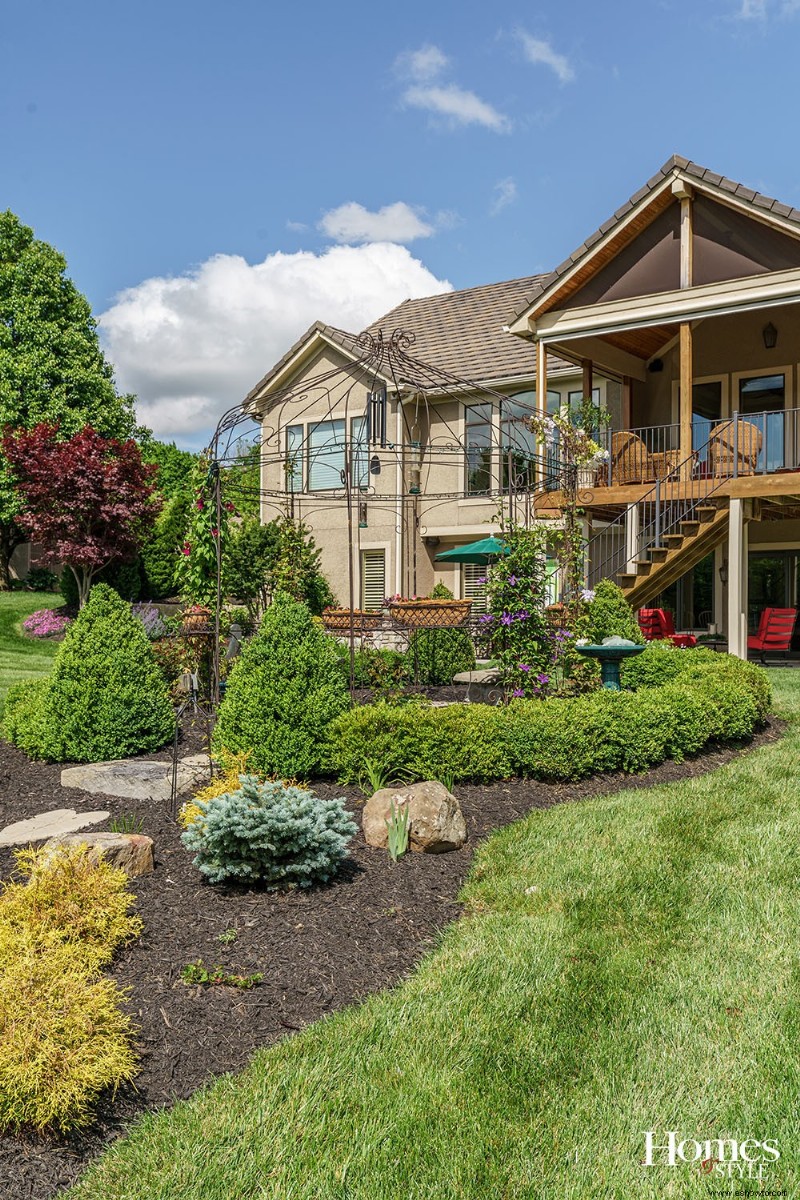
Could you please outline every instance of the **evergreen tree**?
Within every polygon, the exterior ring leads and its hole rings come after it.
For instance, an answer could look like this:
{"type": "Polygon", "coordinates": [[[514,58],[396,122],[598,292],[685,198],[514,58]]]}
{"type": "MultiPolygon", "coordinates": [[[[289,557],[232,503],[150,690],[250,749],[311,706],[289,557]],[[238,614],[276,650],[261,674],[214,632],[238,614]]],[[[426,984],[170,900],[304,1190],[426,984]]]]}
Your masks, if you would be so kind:
{"type": "MultiPolygon", "coordinates": [[[[66,261],[54,248],[41,241],[10,210],[0,214],[0,429],[20,430],[45,422],[58,425],[60,436],[67,439],[89,424],[104,437],[126,438],[133,429],[132,397],[117,396],[111,367],[100,350],[95,323],[88,302],[66,275],[66,261]]],[[[16,518],[21,508],[8,462],[0,455],[0,590],[10,587],[9,562],[14,549],[25,540],[16,518]]]]}
{"type": "Polygon", "coordinates": [[[151,536],[141,547],[140,558],[145,581],[145,591],[149,598],[157,600],[172,596],[176,589],[176,573],[185,539],[190,515],[190,492],[177,492],[166,504],[158,518],[151,536]]]}
{"type": "Polygon", "coordinates": [[[334,642],[313,619],[307,607],[279,593],[267,611],[258,633],[245,647],[232,670],[213,736],[214,748],[235,754],[248,753],[248,768],[260,774],[275,774],[283,778],[306,778],[320,771],[323,765],[325,735],[330,721],[349,706],[347,691],[334,642]]]}
{"type": "Polygon", "coordinates": [[[51,676],[15,693],[4,731],[19,742],[24,731],[15,732],[14,710],[22,703],[29,732],[23,747],[33,756],[58,761],[85,761],[106,760],[161,748],[174,735],[175,719],[165,682],[153,656],[143,624],[133,616],[130,606],[107,584],[97,584],[57,652],[51,676]],[[35,730],[34,745],[29,730],[35,730]]]}

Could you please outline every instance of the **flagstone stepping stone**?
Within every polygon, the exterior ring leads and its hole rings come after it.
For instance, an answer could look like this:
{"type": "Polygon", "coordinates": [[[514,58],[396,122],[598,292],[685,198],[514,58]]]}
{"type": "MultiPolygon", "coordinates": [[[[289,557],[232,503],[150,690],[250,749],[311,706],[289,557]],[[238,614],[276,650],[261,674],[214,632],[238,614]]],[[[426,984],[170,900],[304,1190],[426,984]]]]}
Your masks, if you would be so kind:
{"type": "Polygon", "coordinates": [[[99,823],[109,817],[109,812],[103,811],[77,812],[73,809],[58,809],[39,814],[31,818],[13,823],[0,831],[0,846],[25,845],[34,842],[46,840],[58,835],[71,833],[82,828],[99,823]]]}
{"type": "MultiPolygon", "coordinates": [[[[172,762],[135,759],[121,759],[66,768],[61,773],[61,783],[63,787],[129,799],[169,801],[172,793],[172,762]]],[[[210,779],[208,755],[198,754],[178,761],[177,788],[179,794],[210,779]]]]}

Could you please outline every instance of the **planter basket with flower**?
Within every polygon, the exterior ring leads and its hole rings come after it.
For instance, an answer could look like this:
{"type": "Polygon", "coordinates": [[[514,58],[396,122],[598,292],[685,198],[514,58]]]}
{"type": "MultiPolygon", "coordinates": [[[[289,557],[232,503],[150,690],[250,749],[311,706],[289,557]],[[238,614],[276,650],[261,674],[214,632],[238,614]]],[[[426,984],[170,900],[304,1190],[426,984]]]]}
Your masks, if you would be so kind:
{"type": "Polygon", "coordinates": [[[325,608],[322,613],[322,620],[325,627],[329,632],[346,633],[350,630],[352,621],[352,627],[358,632],[373,631],[379,628],[382,622],[382,613],[356,609],[345,609],[325,608]]]}

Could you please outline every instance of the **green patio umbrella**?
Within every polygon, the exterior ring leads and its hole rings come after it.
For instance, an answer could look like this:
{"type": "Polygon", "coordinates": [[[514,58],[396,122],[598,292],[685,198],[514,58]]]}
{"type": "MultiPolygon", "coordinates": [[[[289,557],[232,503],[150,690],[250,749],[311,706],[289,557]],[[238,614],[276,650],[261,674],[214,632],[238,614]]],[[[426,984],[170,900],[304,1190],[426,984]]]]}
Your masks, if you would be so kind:
{"type": "Polygon", "coordinates": [[[510,550],[506,543],[493,535],[487,538],[442,552],[435,556],[435,561],[445,561],[486,565],[493,558],[508,554],[510,550]]]}

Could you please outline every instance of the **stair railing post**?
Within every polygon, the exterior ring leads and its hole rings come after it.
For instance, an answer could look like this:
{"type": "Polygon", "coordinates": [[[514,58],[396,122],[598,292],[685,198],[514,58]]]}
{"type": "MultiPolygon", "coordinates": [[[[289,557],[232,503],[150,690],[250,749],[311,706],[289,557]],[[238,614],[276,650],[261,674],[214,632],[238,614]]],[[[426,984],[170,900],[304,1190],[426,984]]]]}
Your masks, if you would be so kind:
{"type": "Polygon", "coordinates": [[[739,455],[738,435],[739,429],[739,413],[737,409],[733,414],[734,432],[734,452],[733,477],[738,479],[739,455]]]}
{"type": "Polygon", "coordinates": [[[661,524],[662,520],[661,503],[661,479],[656,479],[655,510],[655,522],[654,545],[658,549],[661,545],[661,524]]]}

